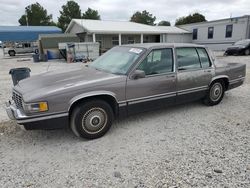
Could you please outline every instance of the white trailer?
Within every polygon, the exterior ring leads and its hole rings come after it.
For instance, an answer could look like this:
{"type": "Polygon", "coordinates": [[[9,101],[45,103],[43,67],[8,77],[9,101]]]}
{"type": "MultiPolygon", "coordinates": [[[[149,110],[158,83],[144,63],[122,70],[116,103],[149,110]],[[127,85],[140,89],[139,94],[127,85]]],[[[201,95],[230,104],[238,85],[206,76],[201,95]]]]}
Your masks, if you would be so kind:
{"type": "Polygon", "coordinates": [[[92,43],[94,42],[83,42],[81,43],[60,43],[58,44],[60,52],[63,53],[65,53],[65,58],[66,56],[67,61],[74,61],[74,62],[90,60],[94,60],[99,57],[100,53],[100,45],[98,42],[92,43]]]}

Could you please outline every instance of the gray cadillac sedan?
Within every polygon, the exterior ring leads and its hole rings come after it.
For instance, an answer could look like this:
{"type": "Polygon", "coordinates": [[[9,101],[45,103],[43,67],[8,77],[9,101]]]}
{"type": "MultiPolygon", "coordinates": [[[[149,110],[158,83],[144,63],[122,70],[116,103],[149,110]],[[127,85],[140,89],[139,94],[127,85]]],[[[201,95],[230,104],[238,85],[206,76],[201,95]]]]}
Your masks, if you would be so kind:
{"type": "Polygon", "coordinates": [[[6,103],[6,110],[10,118],[16,120],[18,124],[24,125],[25,129],[51,129],[69,126],[75,135],[89,139],[99,138],[105,134],[111,126],[114,118],[125,116],[136,113],[159,108],[165,108],[171,105],[197,100],[202,100],[207,106],[217,105],[223,98],[224,92],[239,86],[243,84],[246,72],[246,66],[238,63],[226,63],[218,62],[206,47],[200,45],[186,44],[146,43],[148,44],[139,44],[119,46],[113,48],[93,62],[78,70],[73,71],[49,72],[28,78],[21,81],[13,88],[13,94],[12,99],[6,103]]]}

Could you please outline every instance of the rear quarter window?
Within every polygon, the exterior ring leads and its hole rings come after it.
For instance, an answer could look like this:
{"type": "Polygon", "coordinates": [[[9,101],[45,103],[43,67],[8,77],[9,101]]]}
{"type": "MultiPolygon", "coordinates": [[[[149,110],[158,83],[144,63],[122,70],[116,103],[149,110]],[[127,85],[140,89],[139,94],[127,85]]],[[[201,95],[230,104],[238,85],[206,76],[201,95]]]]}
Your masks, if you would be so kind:
{"type": "Polygon", "coordinates": [[[197,48],[197,51],[199,55],[202,67],[202,68],[206,68],[211,67],[211,63],[207,53],[205,49],[203,48],[197,48]]]}

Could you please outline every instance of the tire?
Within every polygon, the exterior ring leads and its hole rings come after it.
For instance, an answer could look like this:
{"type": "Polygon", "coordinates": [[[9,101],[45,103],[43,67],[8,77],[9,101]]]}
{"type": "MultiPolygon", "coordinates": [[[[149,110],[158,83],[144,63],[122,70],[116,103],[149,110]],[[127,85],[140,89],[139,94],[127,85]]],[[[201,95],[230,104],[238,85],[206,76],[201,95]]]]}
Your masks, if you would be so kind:
{"type": "Polygon", "coordinates": [[[81,137],[87,139],[94,139],[102,137],[110,128],[112,124],[114,118],[114,114],[112,109],[110,105],[106,102],[101,100],[91,100],[93,101],[88,101],[84,103],[81,103],[74,108],[70,118],[70,126],[72,131],[76,136],[81,137]]]}
{"type": "Polygon", "coordinates": [[[246,49],[244,52],[245,55],[250,55],[250,49],[246,49]]]}
{"type": "Polygon", "coordinates": [[[16,52],[15,54],[15,51],[12,50],[7,53],[11,56],[15,56],[16,52]]]}
{"type": "Polygon", "coordinates": [[[30,125],[23,125],[24,129],[27,130],[34,130],[34,127],[30,125]]]}
{"type": "Polygon", "coordinates": [[[206,96],[203,100],[203,103],[208,106],[211,106],[219,104],[222,100],[224,96],[225,90],[225,83],[222,81],[214,81],[210,86],[206,96]]]}

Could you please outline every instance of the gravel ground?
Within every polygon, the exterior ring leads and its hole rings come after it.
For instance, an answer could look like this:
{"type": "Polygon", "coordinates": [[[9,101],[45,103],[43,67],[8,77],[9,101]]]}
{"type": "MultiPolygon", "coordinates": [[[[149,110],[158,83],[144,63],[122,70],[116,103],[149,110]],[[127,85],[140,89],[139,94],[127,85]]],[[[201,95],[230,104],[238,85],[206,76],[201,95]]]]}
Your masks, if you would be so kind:
{"type": "MultiPolygon", "coordinates": [[[[13,122],[8,120],[3,110],[0,111],[0,187],[179,187],[241,187],[250,188],[250,180],[250,92],[250,57],[222,57],[217,53],[219,59],[230,62],[241,62],[247,64],[247,79],[244,85],[234,90],[227,92],[221,104],[211,107],[207,107],[198,102],[173,107],[166,109],[129,117],[128,119],[116,121],[109,132],[102,138],[90,141],[78,139],[68,130],[40,131],[25,131],[13,122]]],[[[49,70],[61,68],[73,69],[83,64],[70,64],[54,62],[36,64],[31,62],[28,57],[21,57],[14,59],[0,58],[0,104],[9,98],[11,81],[7,71],[12,67],[25,66],[30,67],[33,74],[46,71],[49,65],[49,70]]]]}

